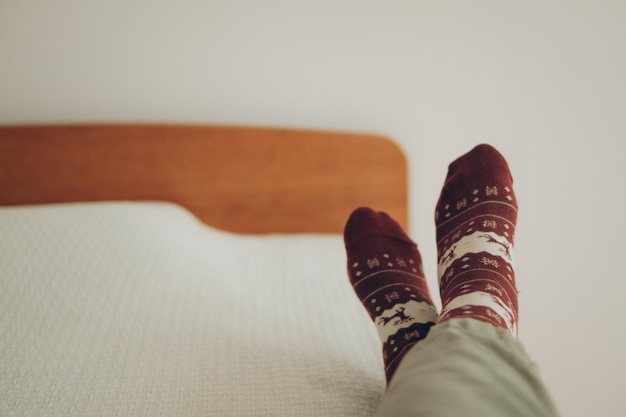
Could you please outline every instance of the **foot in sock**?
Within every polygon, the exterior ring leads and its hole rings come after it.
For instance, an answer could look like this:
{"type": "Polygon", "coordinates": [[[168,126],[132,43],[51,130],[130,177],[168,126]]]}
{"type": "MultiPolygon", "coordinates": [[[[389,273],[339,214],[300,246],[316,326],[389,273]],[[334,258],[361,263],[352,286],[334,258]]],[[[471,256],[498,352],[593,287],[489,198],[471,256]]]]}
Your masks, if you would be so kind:
{"type": "Polygon", "coordinates": [[[344,236],[348,259],[348,275],[355,291],[376,326],[383,345],[383,357],[387,381],[389,381],[403,356],[414,344],[426,337],[430,328],[437,320],[437,313],[432,302],[422,268],[421,258],[416,245],[406,234],[398,223],[385,213],[362,207],[352,213],[345,227],[344,236]]]}
{"type": "Polygon", "coordinates": [[[517,333],[518,303],[512,254],[517,216],[517,204],[513,189],[513,182],[507,162],[497,150],[488,145],[479,145],[450,164],[448,172],[435,212],[438,256],[438,271],[442,305],[440,323],[455,318],[467,317],[483,321],[508,330],[516,337],[517,333]]]}

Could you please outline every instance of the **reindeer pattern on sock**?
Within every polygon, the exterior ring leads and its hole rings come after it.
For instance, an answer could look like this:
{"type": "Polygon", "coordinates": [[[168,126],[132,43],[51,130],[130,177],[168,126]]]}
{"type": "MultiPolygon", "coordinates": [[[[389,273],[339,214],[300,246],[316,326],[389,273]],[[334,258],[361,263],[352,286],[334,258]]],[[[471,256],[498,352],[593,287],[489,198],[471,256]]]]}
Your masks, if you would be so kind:
{"type": "Polygon", "coordinates": [[[404,312],[406,307],[399,307],[392,316],[386,317],[380,317],[378,323],[385,325],[395,318],[397,317],[399,319],[395,321],[393,323],[394,326],[414,320],[414,318],[406,315],[404,312]]]}
{"type": "Polygon", "coordinates": [[[439,279],[440,284],[443,275],[457,259],[460,259],[469,254],[475,254],[483,252],[490,254],[492,256],[502,258],[507,264],[512,264],[513,260],[512,251],[512,246],[508,239],[493,232],[473,231],[475,232],[463,236],[442,254],[438,265],[439,279]]]}
{"type": "Polygon", "coordinates": [[[490,235],[486,233],[484,234],[478,236],[478,237],[487,239],[487,243],[499,245],[507,258],[509,259],[512,257],[511,254],[511,245],[508,241],[504,240],[505,241],[500,241],[496,239],[491,235],[490,235]]]}

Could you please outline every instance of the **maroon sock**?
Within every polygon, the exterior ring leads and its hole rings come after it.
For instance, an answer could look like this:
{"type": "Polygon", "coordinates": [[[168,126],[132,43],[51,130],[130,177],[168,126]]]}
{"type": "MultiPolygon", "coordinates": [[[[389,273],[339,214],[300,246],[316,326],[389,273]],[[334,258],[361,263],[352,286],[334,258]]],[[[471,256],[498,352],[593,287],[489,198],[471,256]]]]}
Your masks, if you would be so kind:
{"type": "Polygon", "coordinates": [[[518,302],[512,256],[517,213],[517,204],[513,189],[513,182],[507,162],[497,150],[488,145],[480,145],[451,163],[436,210],[437,241],[439,268],[439,282],[442,301],[441,323],[453,318],[468,317],[483,321],[508,330],[516,336],[517,332],[518,302]]]}
{"type": "Polygon", "coordinates": [[[383,356],[387,381],[390,380],[401,359],[411,346],[426,337],[430,328],[437,320],[437,313],[432,302],[422,268],[421,258],[416,245],[406,234],[398,223],[385,213],[375,211],[369,208],[359,208],[352,213],[345,227],[344,236],[348,260],[348,275],[355,291],[376,326],[383,345],[383,356]]]}

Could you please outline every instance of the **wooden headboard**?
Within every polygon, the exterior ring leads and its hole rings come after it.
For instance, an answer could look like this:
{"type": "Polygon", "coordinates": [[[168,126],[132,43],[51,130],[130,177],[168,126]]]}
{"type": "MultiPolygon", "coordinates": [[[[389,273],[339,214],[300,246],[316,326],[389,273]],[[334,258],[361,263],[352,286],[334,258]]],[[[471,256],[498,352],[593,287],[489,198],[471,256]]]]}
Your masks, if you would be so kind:
{"type": "Polygon", "coordinates": [[[365,204],[387,212],[407,227],[407,167],[404,155],[398,146],[384,137],[360,134],[265,128],[189,125],[36,125],[32,126],[0,126],[0,205],[25,205],[51,203],[120,200],[170,201],[184,206],[204,222],[214,227],[238,233],[286,233],[295,232],[340,233],[351,210],[365,204]]]}

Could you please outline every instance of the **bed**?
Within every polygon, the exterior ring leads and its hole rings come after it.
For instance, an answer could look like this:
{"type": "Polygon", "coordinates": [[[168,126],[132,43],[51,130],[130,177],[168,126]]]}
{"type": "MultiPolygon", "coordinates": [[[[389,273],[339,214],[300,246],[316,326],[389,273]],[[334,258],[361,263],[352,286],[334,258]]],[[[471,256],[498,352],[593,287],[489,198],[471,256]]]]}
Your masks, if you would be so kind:
{"type": "Polygon", "coordinates": [[[356,133],[228,126],[147,124],[118,125],[48,125],[0,126],[0,300],[0,416],[371,416],[385,388],[380,345],[375,329],[347,282],[341,231],[349,213],[362,204],[386,210],[407,227],[407,164],[401,148],[383,136],[356,133]]]}

